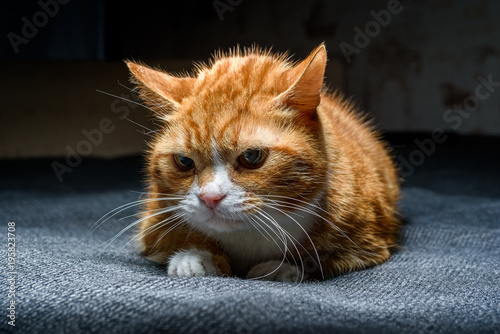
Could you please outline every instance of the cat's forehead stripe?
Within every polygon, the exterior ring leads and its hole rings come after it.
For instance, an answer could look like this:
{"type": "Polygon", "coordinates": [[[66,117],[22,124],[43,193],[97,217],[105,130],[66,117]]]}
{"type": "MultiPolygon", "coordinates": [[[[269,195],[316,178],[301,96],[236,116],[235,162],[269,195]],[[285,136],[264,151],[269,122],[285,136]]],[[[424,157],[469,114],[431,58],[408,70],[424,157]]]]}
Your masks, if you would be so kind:
{"type": "Polygon", "coordinates": [[[214,165],[222,165],[222,161],[221,156],[218,150],[219,150],[219,146],[216,140],[214,139],[211,144],[211,154],[213,161],[214,165]]]}

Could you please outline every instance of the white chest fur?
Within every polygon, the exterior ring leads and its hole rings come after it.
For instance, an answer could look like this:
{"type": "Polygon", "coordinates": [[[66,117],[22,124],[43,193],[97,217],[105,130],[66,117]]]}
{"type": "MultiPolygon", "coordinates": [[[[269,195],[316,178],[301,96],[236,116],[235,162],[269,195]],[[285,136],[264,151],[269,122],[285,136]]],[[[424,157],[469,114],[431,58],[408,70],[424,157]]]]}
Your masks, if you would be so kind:
{"type": "Polygon", "coordinates": [[[308,236],[308,232],[314,223],[314,215],[303,213],[299,216],[292,214],[286,215],[279,213],[275,213],[267,212],[273,219],[274,223],[268,221],[265,227],[263,222],[259,222],[260,227],[248,230],[240,230],[222,233],[210,233],[210,236],[217,240],[222,248],[230,258],[233,271],[237,274],[245,275],[255,265],[262,262],[272,260],[281,260],[284,256],[284,254],[296,249],[300,250],[303,242],[310,243],[308,236]]]}

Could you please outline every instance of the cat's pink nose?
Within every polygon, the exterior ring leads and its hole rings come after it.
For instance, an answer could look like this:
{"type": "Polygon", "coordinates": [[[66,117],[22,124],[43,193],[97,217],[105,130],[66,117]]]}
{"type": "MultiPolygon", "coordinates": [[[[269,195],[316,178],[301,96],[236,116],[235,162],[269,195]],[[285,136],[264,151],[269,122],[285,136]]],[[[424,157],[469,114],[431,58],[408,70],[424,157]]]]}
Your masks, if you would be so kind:
{"type": "Polygon", "coordinates": [[[212,208],[210,209],[215,209],[218,205],[226,196],[225,194],[201,193],[203,194],[200,194],[200,198],[203,200],[207,207],[212,208]]]}

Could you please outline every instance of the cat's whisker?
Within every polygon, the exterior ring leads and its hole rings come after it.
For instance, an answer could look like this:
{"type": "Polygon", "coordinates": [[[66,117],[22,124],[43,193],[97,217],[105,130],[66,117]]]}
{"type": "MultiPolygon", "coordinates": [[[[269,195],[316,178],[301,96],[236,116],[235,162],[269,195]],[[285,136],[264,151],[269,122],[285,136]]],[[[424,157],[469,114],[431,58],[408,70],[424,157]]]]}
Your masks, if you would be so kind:
{"type": "MultiPolygon", "coordinates": [[[[275,272],[279,270],[279,269],[287,259],[286,255],[288,251],[288,247],[286,237],[283,233],[283,231],[275,221],[273,222],[274,219],[263,214],[263,212],[258,212],[262,217],[267,219],[275,226],[277,231],[275,231],[275,232],[279,239],[278,231],[279,233],[284,238],[279,240],[283,242],[284,250],[282,250],[283,256],[281,261],[279,265],[272,271],[271,272],[261,276],[253,278],[254,279],[260,279],[271,275],[275,272]]],[[[278,246],[278,247],[281,251],[281,247],[278,246]]]]}
{"type": "MultiPolygon", "coordinates": [[[[303,232],[305,236],[306,236],[314,250],[314,254],[317,260],[317,264],[320,270],[322,276],[324,279],[324,275],[323,270],[317,249],[309,234],[308,233],[299,222],[286,212],[269,204],[270,203],[265,203],[266,207],[273,209],[279,212],[287,217],[295,223],[303,232]]],[[[311,259],[315,259],[314,258],[307,250],[296,238],[291,235],[290,234],[290,238],[293,238],[292,242],[294,242],[298,243],[311,259]]],[[[300,258],[302,270],[304,270],[303,265],[302,259],[299,251],[297,249],[297,252],[300,258]]]]}
{"type": "MultiPolygon", "coordinates": [[[[301,224],[288,213],[267,203],[266,202],[266,207],[277,211],[287,217],[297,225],[302,231],[309,241],[314,251],[314,255],[311,254],[294,236],[290,235],[290,238],[292,238],[293,242],[297,243],[306,253],[312,261],[314,261],[319,268],[322,275],[323,275],[323,270],[319,256],[318,251],[308,232],[303,228],[301,224]],[[317,259],[317,263],[316,260],[314,260],[317,259]]],[[[300,254],[297,249],[297,253],[301,256],[300,254]]]]}
{"type": "Polygon", "coordinates": [[[135,101],[113,94],[96,89],[97,92],[113,97],[129,102],[145,108],[154,113],[158,116],[160,117],[164,117],[161,114],[151,108],[150,108],[145,105],[135,101]]]}
{"type": "Polygon", "coordinates": [[[122,84],[118,79],[117,84],[120,86],[128,90],[132,93],[137,94],[139,94],[138,89],[138,87],[132,88],[127,86],[123,84],[122,84]]]}
{"type": "MultiPolygon", "coordinates": [[[[110,245],[117,239],[126,232],[133,227],[139,224],[145,220],[165,213],[161,211],[148,216],[136,220],[125,227],[107,242],[102,250],[106,249],[109,245],[110,245]]],[[[171,212],[170,208],[168,208],[171,212]]]]}
{"type": "Polygon", "coordinates": [[[124,228],[117,234],[104,243],[102,248],[100,252],[102,252],[108,247],[117,239],[124,233],[130,229],[131,228],[137,225],[138,223],[139,222],[135,221],[134,222],[130,224],[124,228]]]}
{"type": "MultiPolygon", "coordinates": [[[[152,103],[162,111],[166,113],[168,113],[168,111],[166,110],[159,104],[155,101],[154,101],[150,98],[148,96],[144,95],[143,97],[152,103]]],[[[118,85],[128,90],[133,93],[138,94],[137,90],[136,89],[138,88],[130,88],[123,84],[118,81],[118,85]]],[[[156,113],[158,116],[162,116],[160,113],[156,112],[156,113]]]]}
{"type": "MultiPolygon", "coordinates": [[[[354,246],[355,246],[355,249],[350,249],[351,252],[355,252],[359,254],[362,254],[372,256],[377,255],[374,253],[366,250],[361,247],[348,236],[343,230],[330,220],[329,220],[322,216],[307,208],[306,208],[299,206],[293,206],[289,209],[296,210],[300,210],[311,214],[319,218],[327,223],[339,232],[344,237],[354,246]]],[[[287,204],[279,204],[282,205],[291,205],[290,203],[282,202],[287,204]]]]}
{"type": "Polygon", "coordinates": [[[264,239],[265,239],[269,242],[271,242],[270,237],[274,242],[274,240],[268,231],[255,221],[256,220],[252,217],[243,213],[242,212],[239,216],[245,221],[246,221],[252,225],[252,227],[260,233],[264,239]],[[269,237],[269,238],[264,234],[265,232],[269,237]]]}
{"type": "Polygon", "coordinates": [[[160,228],[170,223],[174,220],[184,215],[182,214],[177,213],[164,219],[159,222],[152,225],[145,229],[140,231],[136,237],[141,238],[143,238],[159,229],[160,228]]]}
{"type": "Polygon", "coordinates": [[[355,246],[361,250],[362,250],[360,246],[355,243],[343,230],[334,223],[331,221],[318,214],[318,213],[311,209],[307,208],[303,206],[297,205],[283,201],[276,200],[272,200],[273,204],[279,206],[283,208],[287,208],[291,210],[298,210],[312,215],[323,220],[338,231],[340,233],[355,246]]]}
{"type": "Polygon", "coordinates": [[[141,239],[161,228],[167,225],[172,223],[176,220],[181,219],[184,215],[182,214],[175,214],[175,215],[167,217],[167,218],[151,226],[146,229],[141,231],[125,244],[122,248],[126,246],[130,243],[135,241],[136,240],[141,239]]]}
{"type": "MultiPolygon", "coordinates": [[[[276,230],[270,226],[258,216],[253,216],[255,217],[249,217],[255,224],[255,226],[259,228],[266,233],[269,237],[282,253],[286,256],[286,247],[284,251],[281,247],[281,246],[271,234],[270,231],[274,233],[279,240],[283,242],[276,230]],[[260,223],[257,221],[256,220],[260,220],[260,223]],[[263,225],[265,226],[261,226],[261,224],[263,225]]],[[[268,240],[269,241],[270,240],[266,238],[266,240],[268,240]]]]}
{"type": "MultiPolygon", "coordinates": [[[[291,265],[287,257],[286,256],[287,251],[288,253],[288,249],[287,238],[291,243],[297,253],[300,261],[300,267],[302,271],[302,279],[304,276],[304,271],[303,260],[298,249],[296,245],[296,240],[294,240],[293,236],[279,225],[274,218],[264,211],[265,210],[258,209],[258,213],[262,216],[266,218],[279,230],[283,237],[282,241],[285,247],[285,249],[283,253],[284,255],[279,266],[269,273],[260,277],[254,279],[266,277],[271,275],[278,270],[284,264],[285,260],[291,265]]],[[[291,257],[298,271],[299,263],[298,264],[294,256],[291,257]]]]}
{"type": "Polygon", "coordinates": [[[114,216],[135,206],[143,205],[144,204],[148,202],[150,200],[137,200],[139,201],[134,201],[120,206],[110,211],[97,220],[90,228],[86,235],[85,235],[83,239],[85,239],[97,229],[104,223],[108,220],[114,216]]]}
{"type": "MultiPolygon", "coordinates": [[[[296,256],[291,256],[294,265],[296,269],[297,273],[299,273],[299,269],[302,273],[301,278],[301,282],[304,275],[304,265],[303,261],[302,256],[298,250],[297,245],[297,240],[289,233],[283,228],[280,227],[280,228],[291,243],[297,254],[299,261],[298,263],[295,257],[296,256]]],[[[286,262],[291,266],[293,265],[291,264],[289,258],[285,257],[286,262]]],[[[278,269],[282,266],[283,262],[282,262],[278,268],[276,269],[278,269]]],[[[298,245],[302,246],[300,243],[298,245]]]]}
{"type": "Polygon", "coordinates": [[[144,204],[157,201],[163,201],[174,200],[178,199],[174,197],[168,198],[170,197],[162,197],[158,198],[151,198],[140,200],[135,201],[124,204],[110,211],[97,220],[90,228],[86,235],[81,239],[83,240],[86,238],[108,220],[114,216],[135,206],[143,205],[144,204]]]}
{"type": "MultiPolygon", "coordinates": [[[[349,241],[359,250],[364,253],[373,255],[373,254],[363,249],[356,243],[339,227],[331,221],[320,215],[316,212],[303,206],[301,206],[283,201],[277,200],[273,200],[277,205],[286,206],[292,209],[296,210],[300,210],[321,219],[326,222],[340,233],[349,241]]],[[[302,203],[315,207],[315,205],[305,202],[302,203]]],[[[319,208],[322,212],[329,213],[323,210],[324,209],[319,208]]],[[[302,201],[290,198],[290,199],[302,202],[302,201]]],[[[285,196],[275,196],[278,197],[287,197],[285,196]]]]}
{"type": "Polygon", "coordinates": [[[122,205],[110,211],[100,218],[95,224],[98,224],[101,220],[105,219],[109,219],[108,215],[114,216],[115,215],[132,207],[155,201],[163,201],[172,200],[183,199],[181,198],[177,198],[162,197],[158,198],[151,198],[140,200],[130,202],[122,205]]]}
{"type": "MultiPolygon", "coordinates": [[[[293,212],[286,212],[268,203],[264,203],[264,206],[267,208],[277,211],[288,218],[298,226],[299,226],[303,233],[308,237],[309,237],[308,233],[307,232],[297,220],[290,215],[295,213],[293,212]]],[[[295,237],[291,236],[295,239],[294,240],[298,242],[295,237]]],[[[311,240],[311,243],[314,247],[314,245],[311,240]]],[[[306,250],[303,246],[301,247],[305,250],[306,250]]]]}
{"type": "MultiPolygon", "coordinates": [[[[143,130],[137,130],[139,129],[135,130],[140,133],[149,137],[154,138],[154,136],[149,132],[147,132],[143,130]]],[[[152,132],[154,132],[153,130],[152,132]]]]}
{"type": "Polygon", "coordinates": [[[151,254],[151,253],[156,246],[162,239],[164,237],[171,231],[177,227],[185,223],[185,221],[189,219],[189,215],[186,219],[181,218],[185,215],[181,215],[178,219],[180,220],[169,228],[160,235],[155,243],[151,248],[149,254],[151,254]]]}
{"type": "MultiPolygon", "coordinates": [[[[304,267],[303,260],[299,251],[295,244],[297,244],[303,249],[312,261],[315,261],[314,258],[304,246],[304,245],[295,238],[292,234],[288,232],[284,229],[284,231],[288,236],[290,240],[294,246],[300,261],[302,270],[304,270],[304,267]]],[[[311,239],[307,231],[292,217],[286,213],[281,210],[271,207],[267,204],[265,204],[267,208],[273,209],[281,213],[289,218],[296,224],[300,227],[304,234],[309,240],[315,252],[316,258],[317,256],[318,261],[317,265],[318,265],[322,272],[321,264],[319,261],[319,257],[314,243],[311,239]]],[[[296,261],[295,264],[297,265],[296,261]]]]}
{"type": "Polygon", "coordinates": [[[163,210],[154,210],[158,212],[156,212],[150,215],[144,216],[138,220],[137,221],[138,223],[142,223],[141,222],[163,214],[172,212],[173,211],[180,210],[178,209],[182,206],[175,205],[173,206],[166,207],[161,209],[163,210]]]}
{"type": "Polygon", "coordinates": [[[146,135],[151,136],[154,134],[162,132],[159,130],[154,130],[146,133],[145,131],[145,133],[146,135]]]}
{"type": "Polygon", "coordinates": [[[156,246],[170,231],[183,224],[184,224],[184,220],[180,219],[176,222],[159,236],[156,241],[151,248],[148,253],[148,256],[154,253],[153,252],[153,251],[156,246]]]}
{"type": "Polygon", "coordinates": [[[103,250],[107,248],[110,245],[117,239],[127,231],[131,228],[139,224],[143,221],[154,217],[165,213],[173,210],[177,207],[170,207],[163,211],[157,212],[151,215],[147,216],[146,216],[131,223],[124,228],[107,242],[103,250]]]}
{"type": "Polygon", "coordinates": [[[285,257],[288,250],[286,242],[286,238],[277,222],[271,217],[267,215],[266,215],[265,211],[258,209],[257,208],[257,212],[262,218],[258,216],[254,216],[254,218],[259,220],[267,229],[263,227],[264,230],[269,230],[275,234],[284,247],[284,249],[282,249],[275,239],[271,236],[269,232],[268,233],[285,257]],[[261,219],[264,218],[271,222],[271,225],[267,224],[265,220],[261,219]]]}
{"type": "Polygon", "coordinates": [[[117,219],[119,221],[123,220],[136,216],[141,216],[147,213],[155,213],[159,212],[163,213],[167,213],[178,209],[178,206],[169,206],[169,207],[154,209],[149,210],[140,212],[117,219]]]}
{"type": "MultiPolygon", "coordinates": [[[[276,222],[270,221],[273,225],[281,230],[276,231],[276,229],[270,226],[258,216],[253,216],[255,217],[248,216],[252,225],[266,240],[270,242],[272,241],[278,248],[283,255],[283,259],[286,259],[287,262],[290,262],[286,258],[287,249],[285,236],[281,228],[274,223],[276,222]],[[280,244],[276,240],[270,233],[268,230],[271,230],[279,239],[284,245],[285,249],[282,249],[280,244]],[[264,235],[262,231],[263,231],[269,236],[270,240],[264,235]],[[263,225],[267,227],[267,229],[262,226],[256,219],[258,219],[263,225]],[[280,234],[284,238],[282,239],[280,238],[280,234]],[[278,232],[281,232],[279,235],[278,232]]],[[[281,265],[277,268],[278,270],[281,265]]]]}
{"type": "MultiPolygon", "coordinates": [[[[263,231],[267,231],[265,229],[260,226],[259,225],[255,220],[251,219],[248,220],[252,227],[256,230],[261,234],[263,238],[269,242],[271,242],[272,237],[270,240],[266,235],[265,235],[263,231]]],[[[274,242],[274,239],[273,240],[274,242]]]]}
{"type": "MultiPolygon", "coordinates": [[[[316,205],[311,203],[306,200],[301,200],[296,198],[288,197],[290,196],[276,195],[268,194],[264,196],[268,198],[274,197],[272,198],[278,198],[286,200],[294,201],[299,202],[302,204],[313,207],[313,208],[325,213],[325,214],[329,214],[329,212],[324,209],[319,205],[316,205]]],[[[337,208],[334,207],[335,213],[338,213],[337,208]]]]}
{"type": "Polygon", "coordinates": [[[143,129],[148,131],[149,133],[153,133],[154,131],[143,125],[134,121],[127,117],[124,117],[124,119],[137,126],[138,126],[143,129]]]}
{"type": "MultiPolygon", "coordinates": [[[[288,249],[286,241],[286,236],[284,235],[282,230],[277,222],[273,218],[266,214],[263,210],[257,209],[257,213],[260,215],[254,217],[259,220],[267,229],[268,230],[274,233],[278,239],[282,244],[284,248],[282,249],[280,245],[278,243],[277,245],[280,250],[283,254],[285,257],[288,250],[288,249]],[[266,223],[266,220],[270,222],[271,224],[266,223]]],[[[273,238],[273,240],[275,240],[276,241],[277,240],[273,238]]]]}

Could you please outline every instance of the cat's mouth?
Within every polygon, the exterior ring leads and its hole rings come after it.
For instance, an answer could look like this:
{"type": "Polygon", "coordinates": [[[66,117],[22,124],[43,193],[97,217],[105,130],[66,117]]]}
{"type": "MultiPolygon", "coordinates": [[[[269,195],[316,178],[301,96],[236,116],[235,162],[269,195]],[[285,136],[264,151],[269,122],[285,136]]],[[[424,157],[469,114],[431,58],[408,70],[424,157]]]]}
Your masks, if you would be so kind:
{"type": "Polygon", "coordinates": [[[232,231],[237,229],[241,229],[245,225],[244,220],[240,218],[233,215],[228,215],[215,210],[209,209],[205,219],[205,225],[210,228],[219,232],[225,232],[232,231]]]}

